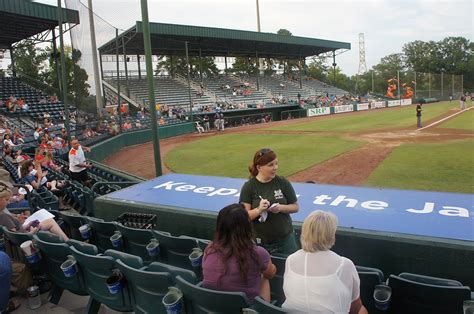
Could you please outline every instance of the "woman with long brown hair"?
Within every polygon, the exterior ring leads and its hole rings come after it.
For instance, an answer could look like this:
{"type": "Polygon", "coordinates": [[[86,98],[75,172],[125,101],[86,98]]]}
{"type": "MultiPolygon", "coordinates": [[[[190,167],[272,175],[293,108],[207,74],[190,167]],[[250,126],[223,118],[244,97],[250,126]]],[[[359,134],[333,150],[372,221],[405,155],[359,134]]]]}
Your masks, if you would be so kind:
{"type": "Polygon", "coordinates": [[[297,200],[296,194],[290,182],[283,177],[277,175],[278,165],[278,160],[277,156],[273,150],[269,148],[263,148],[255,153],[252,163],[249,169],[251,177],[242,187],[239,202],[243,204],[253,222],[254,228],[256,232],[256,240],[257,244],[263,247],[272,254],[281,254],[288,255],[294,253],[298,248],[297,240],[293,228],[290,214],[298,211],[299,207],[297,200]]]}
{"type": "Polygon", "coordinates": [[[270,302],[270,291],[269,280],[276,274],[276,267],[272,264],[269,253],[261,247],[256,246],[253,240],[253,231],[249,216],[242,204],[232,204],[222,209],[218,215],[215,234],[213,240],[205,250],[203,260],[203,287],[216,290],[227,291],[238,291],[246,293],[248,299],[254,299],[257,295],[270,302]]]}

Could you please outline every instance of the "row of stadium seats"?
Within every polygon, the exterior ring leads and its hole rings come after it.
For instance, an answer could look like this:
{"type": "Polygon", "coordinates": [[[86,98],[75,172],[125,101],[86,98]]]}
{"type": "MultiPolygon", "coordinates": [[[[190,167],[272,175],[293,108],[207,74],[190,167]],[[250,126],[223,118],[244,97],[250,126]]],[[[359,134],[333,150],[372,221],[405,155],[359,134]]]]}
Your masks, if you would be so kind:
{"type": "MultiPolygon", "coordinates": [[[[167,293],[170,286],[175,286],[182,292],[185,310],[180,313],[240,313],[241,309],[251,306],[243,293],[218,292],[200,287],[197,283],[198,279],[193,271],[160,262],[152,262],[146,267],[140,257],[115,250],[107,250],[102,255],[94,245],[73,240],[65,243],[54,235],[47,232],[39,232],[33,236],[27,234],[13,233],[3,229],[7,239],[16,246],[28,240],[33,239],[37,248],[41,251],[42,258],[41,262],[51,278],[54,285],[51,295],[50,302],[58,305],[63,291],[67,290],[78,295],[90,295],[87,313],[97,313],[101,304],[118,311],[134,311],[138,313],[166,313],[166,309],[160,301],[167,293]],[[120,277],[123,285],[115,294],[110,293],[105,281],[114,275],[120,277]],[[66,277],[60,266],[72,256],[77,266],[74,276],[66,277]]],[[[278,313],[283,311],[259,299],[259,305],[255,308],[258,313],[278,313]]]]}
{"type": "MultiPolygon", "coordinates": [[[[102,303],[117,311],[130,311],[131,307],[139,313],[145,312],[151,297],[155,298],[154,306],[163,306],[156,301],[156,297],[162,298],[168,291],[167,287],[175,285],[183,292],[187,313],[202,313],[195,310],[199,307],[215,313],[236,313],[250,305],[244,294],[220,292],[202,288],[194,285],[200,277],[200,270],[190,265],[188,255],[196,247],[204,249],[208,241],[185,236],[176,237],[164,232],[129,228],[114,222],[106,222],[95,218],[55,212],[67,225],[66,231],[75,239],[66,244],[61,242],[56,236],[43,232],[35,236],[35,240],[43,255],[54,283],[59,287],[52,292],[58,294],[58,289],[66,289],[81,295],[90,294],[94,301],[88,302],[97,308],[102,303]],[[127,281],[127,286],[119,296],[112,296],[104,284],[114,268],[119,268],[127,281]],[[71,279],[66,278],[59,267],[69,256],[74,255],[82,273],[71,279]],[[149,256],[145,246],[153,239],[158,239],[160,247],[159,255],[153,257],[149,256]],[[78,228],[86,223],[91,226],[91,237],[88,244],[77,241],[83,240],[78,228]],[[121,253],[112,246],[110,239],[118,230],[122,236],[121,253]],[[84,280],[83,291],[76,291],[80,286],[76,280],[84,280]],[[171,276],[157,273],[169,272],[171,276]],[[227,301],[218,303],[218,299],[227,301]],[[157,282],[166,283],[162,286],[157,282]]],[[[470,289],[456,281],[413,274],[403,273],[399,275],[390,275],[386,283],[392,288],[392,295],[390,313],[462,313],[462,302],[472,298],[470,289]]],[[[374,287],[384,282],[384,275],[379,269],[356,266],[360,279],[361,298],[370,313],[377,312],[373,299],[374,287]]],[[[285,269],[285,257],[271,257],[278,270],[277,275],[271,282],[273,300],[280,304],[284,301],[283,287],[283,276],[285,269]]],[[[3,230],[9,240],[18,245],[30,238],[30,234],[11,233],[3,230]]],[[[263,313],[274,313],[283,312],[280,308],[264,303],[266,309],[263,313]]],[[[52,301],[59,302],[60,295],[52,296],[52,301]]],[[[162,307],[160,313],[165,311],[162,307]]]]}

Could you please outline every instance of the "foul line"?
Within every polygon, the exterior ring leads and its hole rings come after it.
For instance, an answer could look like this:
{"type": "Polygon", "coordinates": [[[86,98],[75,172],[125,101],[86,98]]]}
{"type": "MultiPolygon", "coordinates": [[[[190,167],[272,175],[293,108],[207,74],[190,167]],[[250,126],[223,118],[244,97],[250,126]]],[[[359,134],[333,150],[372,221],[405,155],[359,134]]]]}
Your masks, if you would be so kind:
{"type": "Polygon", "coordinates": [[[471,109],[474,108],[474,106],[472,106],[458,112],[451,115],[440,120],[436,121],[432,123],[427,126],[418,129],[415,131],[420,131],[422,130],[438,124],[448,119],[471,109]]]}

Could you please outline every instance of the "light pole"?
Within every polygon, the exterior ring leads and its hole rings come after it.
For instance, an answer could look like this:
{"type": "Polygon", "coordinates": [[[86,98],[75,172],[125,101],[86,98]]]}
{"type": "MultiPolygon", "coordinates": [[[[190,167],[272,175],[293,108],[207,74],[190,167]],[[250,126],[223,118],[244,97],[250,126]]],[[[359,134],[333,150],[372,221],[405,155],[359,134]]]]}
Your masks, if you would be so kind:
{"type": "Polygon", "coordinates": [[[145,52],[146,66],[147,79],[148,91],[149,109],[151,114],[151,119],[152,135],[154,152],[155,166],[155,171],[157,176],[161,176],[162,172],[160,150],[158,133],[157,122],[157,118],[155,100],[154,84],[151,49],[151,44],[149,24],[148,11],[147,4],[147,0],[141,0],[142,21],[143,27],[143,36],[145,52]]]}

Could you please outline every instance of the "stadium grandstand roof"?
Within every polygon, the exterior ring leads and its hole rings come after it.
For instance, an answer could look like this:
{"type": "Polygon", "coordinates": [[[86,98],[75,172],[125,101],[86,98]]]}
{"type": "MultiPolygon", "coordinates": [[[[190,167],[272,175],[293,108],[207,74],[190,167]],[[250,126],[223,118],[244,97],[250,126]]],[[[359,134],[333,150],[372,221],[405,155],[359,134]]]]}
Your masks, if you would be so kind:
{"type": "MultiPolygon", "coordinates": [[[[188,42],[189,55],[199,55],[200,48],[202,56],[240,56],[255,57],[257,52],[259,57],[278,57],[296,59],[342,49],[347,50],[351,48],[350,43],[295,36],[285,36],[272,33],[267,33],[239,30],[184,25],[157,23],[150,23],[150,31],[152,51],[153,55],[185,55],[184,42],[188,42]]],[[[122,37],[124,38],[126,54],[131,55],[144,54],[143,29],[143,22],[136,22],[136,25],[119,35],[119,50],[122,55],[122,37]]],[[[115,54],[116,42],[115,38],[98,48],[101,54],[115,54]]]]}
{"type": "MultiPolygon", "coordinates": [[[[51,29],[58,25],[58,8],[55,6],[32,2],[32,0],[0,0],[0,49],[9,49],[13,44],[22,40],[51,29]]],[[[63,9],[63,19],[64,23],[79,24],[79,15],[78,11],[67,9],[63,9]]]]}

